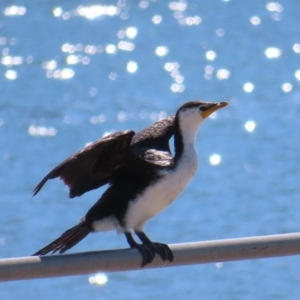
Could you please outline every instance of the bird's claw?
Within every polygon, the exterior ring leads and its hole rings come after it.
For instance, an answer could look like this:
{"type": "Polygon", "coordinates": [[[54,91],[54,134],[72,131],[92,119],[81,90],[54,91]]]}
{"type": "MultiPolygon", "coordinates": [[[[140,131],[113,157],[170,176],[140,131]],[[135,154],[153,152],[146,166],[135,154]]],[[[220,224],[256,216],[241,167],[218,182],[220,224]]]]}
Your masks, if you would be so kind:
{"type": "Polygon", "coordinates": [[[142,256],[142,264],[141,266],[143,267],[148,264],[150,264],[153,260],[155,256],[155,252],[156,253],[162,258],[163,261],[168,260],[172,262],[174,258],[173,254],[171,250],[168,246],[169,245],[158,243],[149,243],[145,244],[141,244],[143,245],[138,244],[134,246],[141,254],[142,256]]]}
{"type": "Polygon", "coordinates": [[[143,245],[138,244],[133,246],[141,253],[142,257],[142,262],[141,267],[143,267],[148,264],[150,264],[153,260],[155,256],[155,252],[152,248],[142,244],[143,245]]]}
{"type": "Polygon", "coordinates": [[[158,254],[162,259],[163,261],[168,260],[172,262],[174,258],[173,254],[171,250],[167,244],[157,243],[151,243],[147,244],[144,245],[146,245],[151,248],[152,248],[154,252],[158,254]]]}

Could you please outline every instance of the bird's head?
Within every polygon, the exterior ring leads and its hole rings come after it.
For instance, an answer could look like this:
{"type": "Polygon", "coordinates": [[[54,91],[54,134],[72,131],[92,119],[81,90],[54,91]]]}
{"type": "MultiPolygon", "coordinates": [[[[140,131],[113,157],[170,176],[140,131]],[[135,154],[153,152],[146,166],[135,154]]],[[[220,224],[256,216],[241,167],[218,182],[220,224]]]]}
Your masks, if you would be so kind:
{"type": "Polygon", "coordinates": [[[197,101],[191,101],[193,102],[188,102],[181,106],[178,110],[176,116],[178,120],[178,125],[182,131],[193,131],[198,129],[199,127],[208,116],[219,109],[224,107],[228,105],[228,102],[213,103],[197,101]]]}
{"type": "Polygon", "coordinates": [[[178,110],[176,114],[174,125],[174,138],[175,150],[177,159],[182,155],[184,150],[187,145],[194,145],[196,134],[199,128],[206,118],[214,112],[223,107],[227,106],[228,102],[212,103],[197,101],[192,102],[188,102],[181,106],[178,110]]]}

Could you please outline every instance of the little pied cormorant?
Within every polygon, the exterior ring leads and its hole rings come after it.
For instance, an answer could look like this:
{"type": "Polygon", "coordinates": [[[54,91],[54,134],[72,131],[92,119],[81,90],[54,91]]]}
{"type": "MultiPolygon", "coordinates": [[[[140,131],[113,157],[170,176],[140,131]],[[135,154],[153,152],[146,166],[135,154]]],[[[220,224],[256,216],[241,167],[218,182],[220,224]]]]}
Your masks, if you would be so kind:
{"type": "Polygon", "coordinates": [[[152,242],[143,231],[143,226],[148,220],[162,211],[173,202],[176,197],[181,193],[196,171],[198,163],[198,159],[195,144],[196,133],[206,117],[221,108],[227,106],[228,102],[214,103],[195,101],[186,103],[180,107],[175,115],[159,121],[137,133],[130,130],[113,133],[91,144],[65,160],[44,177],[34,190],[33,195],[38,193],[48,179],[59,177],[70,189],[69,198],[80,196],[86,192],[106,184],[110,185],[100,198],[88,211],[78,224],[66,231],[56,240],[34,254],[35,255],[44,255],[50,252],[56,252],[63,253],[75,245],[91,232],[98,231],[106,231],[114,229],[124,234],[130,247],[138,249],[142,256],[142,266],[152,262],[156,253],[164,260],[173,261],[173,253],[166,244],[152,242]],[[172,156],[169,145],[169,139],[174,135],[175,156],[172,156]],[[132,230],[140,240],[142,244],[137,243],[133,238],[132,230]]]}

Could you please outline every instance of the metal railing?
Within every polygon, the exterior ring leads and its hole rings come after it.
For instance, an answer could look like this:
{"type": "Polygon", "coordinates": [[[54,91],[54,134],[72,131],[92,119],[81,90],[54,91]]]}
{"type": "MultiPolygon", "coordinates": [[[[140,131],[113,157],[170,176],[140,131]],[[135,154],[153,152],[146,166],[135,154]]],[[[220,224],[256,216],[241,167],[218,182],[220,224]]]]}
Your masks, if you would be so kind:
{"type": "MultiPolygon", "coordinates": [[[[46,256],[39,257],[35,256],[15,258],[0,259],[0,281],[7,281],[77,275],[101,272],[114,272],[141,269],[141,254],[135,249],[122,249],[115,250],[88,252],[73,254],[46,256]]],[[[174,262],[162,261],[157,255],[151,264],[145,266],[143,269],[152,268],[178,266],[185,265],[221,262],[274,257],[300,254],[300,233],[293,233],[291,234],[284,234],[220,240],[177,244],[169,245],[174,255],[174,262]]]]}

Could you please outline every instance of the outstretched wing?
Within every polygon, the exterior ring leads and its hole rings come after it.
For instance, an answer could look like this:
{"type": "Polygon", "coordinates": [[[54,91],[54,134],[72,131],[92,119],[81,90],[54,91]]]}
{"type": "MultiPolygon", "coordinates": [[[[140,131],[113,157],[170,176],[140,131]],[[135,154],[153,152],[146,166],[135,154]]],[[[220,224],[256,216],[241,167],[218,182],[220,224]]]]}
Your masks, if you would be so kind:
{"type": "Polygon", "coordinates": [[[136,134],[131,130],[117,132],[109,135],[91,144],[65,160],[46,175],[33,191],[33,196],[37,194],[48,180],[59,177],[70,188],[69,197],[71,198],[82,195],[84,193],[97,188],[112,181],[117,171],[127,165],[129,161],[132,162],[141,159],[149,163],[160,165],[164,166],[170,162],[172,158],[169,146],[169,140],[173,134],[173,130],[174,116],[172,116],[157,122],[136,134]],[[155,151],[159,151],[161,155],[156,155],[155,151]]]}
{"type": "Polygon", "coordinates": [[[33,195],[36,195],[48,180],[59,177],[70,189],[69,197],[72,198],[78,196],[80,196],[86,192],[99,187],[109,182],[112,178],[114,172],[125,165],[131,152],[130,146],[132,138],[135,133],[129,130],[127,131],[122,131],[111,134],[89,145],[80,151],[68,158],[48,173],[36,187],[33,192],[33,195]]]}

